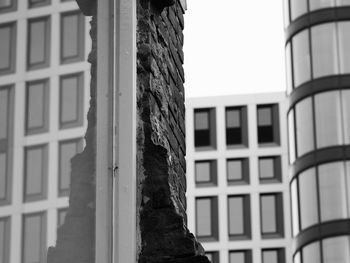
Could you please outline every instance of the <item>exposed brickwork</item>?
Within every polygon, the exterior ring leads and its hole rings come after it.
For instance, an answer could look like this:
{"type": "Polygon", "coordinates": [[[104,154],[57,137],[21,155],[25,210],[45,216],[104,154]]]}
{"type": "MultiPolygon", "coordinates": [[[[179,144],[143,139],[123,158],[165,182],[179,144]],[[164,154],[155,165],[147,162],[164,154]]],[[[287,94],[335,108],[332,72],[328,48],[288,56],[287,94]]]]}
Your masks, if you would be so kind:
{"type": "Polygon", "coordinates": [[[138,199],[139,203],[140,246],[139,263],[182,262],[209,262],[203,254],[203,249],[186,227],[186,200],[185,196],[186,184],[185,174],[186,168],[185,157],[185,126],[184,121],[185,115],[184,96],[183,43],[183,30],[184,26],[183,11],[179,2],[175,1],[172,6],[161,9],[155,1],[138,0],[137,15],[138,26],[137,31],[137,81],[138,129],[138,177],[140,188],[138,199]]]}

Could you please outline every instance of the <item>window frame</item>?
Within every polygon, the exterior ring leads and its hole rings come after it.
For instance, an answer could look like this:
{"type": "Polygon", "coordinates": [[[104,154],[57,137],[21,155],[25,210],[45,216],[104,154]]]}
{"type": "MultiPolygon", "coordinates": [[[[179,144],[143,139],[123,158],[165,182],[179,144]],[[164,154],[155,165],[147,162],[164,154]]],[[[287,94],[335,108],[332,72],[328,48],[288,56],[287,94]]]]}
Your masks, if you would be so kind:
{"type": "Polygon", "coordinates": [[[4,234],[3,239],[4,237],[3,249],[4,253],[2,256],[0,253],[0,257],[2,257],[2,259],[0,259],[0,262],[11,262],[9,261],[10,257],[11,241],[11,217],[9,216],[3,216],[5,217],[0,217],[0,222],[3,222],[4,226],[4,234]]]}
{"type": "Polygon", "coordinates": [[[261,104],[257,105],[256,109],[257,119],[257,138],[258,146],[261,147],[277,146],[280,145],[280,129],[279,110],[279,106],[276,102],[272,104],[261,104]],[[269,108],[271,112],[271,125],[259,125],[259,109],[263,109],[265,108],[269,108]],[[261,134],[261,128],[271,127],[272,136],[272,140],[270,141],[264,141],[262,142],[260,138],[261,134]],[[260,128],[260,133],[259,131],[260,128]]]}
{"type": "Polygon", "coordinates": [[[227,184],[230,185],[236,185],[249,184],[250,182],[250,173],[249,158],[247,157],[245,158],[230,158],[226,159],[226,176],[227,184]],[[241,169],[242,167],[241,174],[242,175],[241,179],[229,179],[229,162],[231,161],[240,161],[241,163],[241,169]]]}
{"type": "Polygon", "coordinates": [[[196,160],[194,164],[195,176],[194,175],[196,187],[200,187],[215,186],[217,185],[217,161],[212,159],[213,160],[196,160]],[[208,181],[198,181],[197,178],[197,164],[199,163],[209,163],[209,177],[210,177],[208,181]]]}
{"type": "Polygon", "coordinates": [[[281,183],[282,181],[282,163],[280,154],[275,156],[262,156],[258,157],[258,163],[259,179],[259,183],[262,184],[277,183],[281,183]],[[275,176],[266,178],[261,177],[260,160],[264,160],[265,159],[271,159],[273,162],[273,175],[275,176]]]}
{"type": "MultiPolygon", "coordinates": [[[[11,74],[15,72],[16,67],[17,47],[17,24],[16,20],[11,22],[7,22],[7,23],[0,24],[0,28],[6,28],[6,27],[10,28],[10,41],[9,60],[9,64],[8,68],[0,69],[0,76],[11,74]]],[[[0,13],[1,15],[1,10],[0,13]]]]}
{"type": "Polygon", "coordinates": [[[1,8],[0,6],[0,14],[16,11],[17,9],[17,0],[11,0],[11,4],[9,6],[3,7],[1,8]]]}
{"type": "Polygon", "coordinates": [[[260,208],[260,231],[262,239],[283,238],[284,236],[284,221],[283,200],[283,194],[280,192],[276,193],[266,193],[260,194],[259,200],[260,208]],[[262,197],[264,197],[265,196],[273,196],[275,199],[275,210],[276,218],[275,216],[276,226],[276,231],[274,232],[264,232],[263,225],[263,212],[262,197]]]}
{"type": "Polygon", "coordinates": [[[285,253],[286,255],[285,251],[285,248],[263,248],[261,251],[261,262],[264,263],[271,263],[269,262],[265,262],[264,259],[264,252],[269,251],[276,251],[277,253],[277,262],[280,263],[284,263],[286,262],[285,255],[286,257],[285,253]]]}
{"type": "Polygon", "coordinates": [[[196,228],[195,226],[196,235],[197,239],[201,241],[214,241],[219,240],[218,211],[218,200],[217,196],[203,196],[199,197],[195,197],[195,216],[196,228]],[[211,212],[210,210],[211,220],[211,228],[210,230],[211,234],[207,235],[200,235],[200,233],[198,233],[198,224],[199,220],[197,209],[197,201],[204,199],[210,200],[210,204],[211,212]]]}
{"type": "Polygon", "coordinates": [[[195,150],[198,151],[211,150],[215,150],[216,148],[216,109],[214,108],[197,108],[193,110],[194,122],[194,142],[195,150]],[[196,137],[198,138],[195,134],[199,131],[204,131],[196,129],[196,113],[200,113],[201,112],[206,112],[208,116],[208,129],[205,129],[208,131],[209,135],[209,144],[207,145],[198,145],[196,142],[196,137]]]}
{"type": "Polygon", "coordinates": [[[226,107],[225,110],[225,127],[226,147],[229,149],[241,148],[248,147],[248,129],[247,110],[247,106],[236,106],[234,107],[226,107]],[[231,111],[235,111],[233,110],[239,111],[239,120],[240,124],[239,127],[231,128],[233,127],[228,127],[228,113],[231,111]],[[229,137],[229,129],[239,129],[240,131],[241,142],[239,143],[228,143],[229,137]]]}
{"type": "Polygon", "coordinates": [[[238,263],[236,262],[231,262],[231,257],[230,257],[232,253],[243,253],[244,255],[244,263],[250,263],[254,262],[252,260],[252,251],[250,250],[229,250],[228,253],[228,257],[229,263],[238,263]]]}
{"type": "Polygon", "coordinates": [[[227,196],[227,227],[229,240],[246,240],[251,239],[251,221],[252,223],[251,216],[251,212],[250,195],[248,194],[242,194],[240,195],[231,195],[227,196]],[[231,233],[230,232],[230,204],[229,200],[233,198],[241,198],[242,200],[242,213],[243,219],[242,217],[243,226],[242,233],[237,234],[231,233]]]}

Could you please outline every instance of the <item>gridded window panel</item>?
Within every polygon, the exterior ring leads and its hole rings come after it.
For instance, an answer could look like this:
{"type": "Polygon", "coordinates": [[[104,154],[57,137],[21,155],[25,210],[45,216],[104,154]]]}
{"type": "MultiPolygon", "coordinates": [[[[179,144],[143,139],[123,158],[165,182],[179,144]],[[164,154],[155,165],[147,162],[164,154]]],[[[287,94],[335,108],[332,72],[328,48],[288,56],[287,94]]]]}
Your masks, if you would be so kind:
{"type": "Polygon", "coordinates": [[[317,186],[315,170],[314,167],[310,169],[306,170],[300,174],[298,178],[299,182],[300,213],[300,217],[301,229],[304,229],[308,227],[317,223],[319,218],[318,211],[318,205],[317,186]]]}
{"type": "Polygon", "coordinates": [[[282,194],[264,194],[260,196],[261,214],[261,231],[263,238],[268,238],[279,237],[283,236],[283,213],[282,198],[282,194]]]}
{"type": "Polygon", "coordinates": [[[194,129],[195,129],[194,133],[195,147],[204,147],[215,148],[216,144],[215,132],[216,128],[215,127],[215,109],[196,109],[194,112],[194,129]]]}
{"type": "Polygon", "coordinates": [[[321,259],[320,250],[320,246],[319,242],[315,242],[305,246],[302,250],[302,254],[303,262],[308,263],[318,263],[322,262],[321,259]]]}
{"type": "Polygon", "coordinates": [[[229,184],[244,184],[249,183],[249,162],[247,158],[243,158],[245,159],[228,159],[227,162],[227,180],[229,184]]]}
{"type": "Polygon", "coordinates": [[[206,197],[202,198],[196,198],[196,233],[197,237],[201,238],[218,239],[218,227],[217,198],[213,197],[206,197]]]}
{"type": "Polygon", "coordinates": [[[291,20],[293,20],[303,14],[307,12],[307,1],[293,0],[290,1],[291,9],[291,20]]]}
{"type": "Polygon", "coordinates": [[[257,122],[258,142],[259,144],[270,143],[279,143],[279,133],[278,110],[278,105],[259,105],[257,109],[257,122]]]}
{"type": "Polygon", "coordinates": [[[312,98],[308,98],[304,99],[297,104],[295,108],[296,127],[297,149],[297,153],[298,157],[299,157],[308,152],[314,149],[314,128],[312,120],[313,120],[313,115],[312,98]]]}
{"type": "Polygon", "coordinates": [[[262,263],[285,263],[285,253],[283,248],[272,249],[268,248],[270,249],[263,249],[262,252],[262,263]]]}
{"type": "Polygon", "coordinates": [[[83,106],[84,108],[83,101],[83,73],[74,74],[70,75],[62,76],[60,80],[60,114],[59,118],[60,122],[60,127],[61,129],[74,127],[83,125],[83,106]]]}
{"type": "Polygon", "coordinates": [[[47,190],[47,170],[48,160],[47,153],[48,153],[47,149],[47,145],[39,145],[37,146],[25,147],[25,155],[24,162],[25,160],[24,173],[24,200],[29,201],[40,200],[46,198],[47,190]]]}
{"type": "Polygon", "coordinates": [[[82,148],[82,139],[78,138],[80,139],[68,140],[70,141],[64,141],[60,142],[59,147],[59,177],[58,192],[60,196],[68,195],[69,193],[70,186],[71,180],[71,160],[77,153],[81,152],[82,148]]]}
{"type": "Polygon", "coordinates": [[[46,213],[37,213],[35,214],[28,214],[23,216],[22,241],[22,263],[42,263],[46,262],[46,213]]]}
{"type": "Polygon", "coordinates": [[[229,146],[233,146],[237,145],[242,146],[242,145],[246,146],[248,145],[247,130],[247,112],[246,107],[234,107],[232,108],[226,108],[226,144],[229,146]]]}
{"type": "Polygon", "coordinates": [[[349,236],[339,236],[337,237],[327,238],[322,241],[323,261],[325,263],[341,263],[350,262],[349,240],[349,236]]]}
{"type": "Polygon", "coordinates": [[[337,74],[339,70],[338,71],[337,49],[337,43],[336,36],[335,23],[326,23],[311,28],[312,49],[312,53],[313,77],[316,78],[324,76],[329,75],[337,74]]]}
{"type": "Polygon", "coordinates": [[[61,208],[63,209],[59,209],[57,212],[57,227],[59,227],[63,225],[64,224],[68,209],[69,208],[61,208]]]}
{"type": "Polygon", "coordinates": [[[51,0],[28,0],[28,4],[29,8],[33,8],[47,5],[51,4],[51,0]]]}
{"type": "Polygon", "coordinates": [[[5,218],[0,218],[0,263],[7,263],[9,262],[10,244],[10,218],[8,217],[3,217],[5,218]]]}
{"type": "Polygon", "coordinates": [[[281,161],[280,157],[275,156],[269,157],[260,157],[259,160],[259,175],[260,183],[280,182],[282,178],[281,177],[281,161]]]}
{"type": "MultiPolygon", "coordinates": [[[[304,30],[293,37],[292,42],[293,66],[294,80],[294,84],[296,88],[301,84],[311,79],[311,75],[310,54],[308,30],[304,30]]],[[[302,3],[307,1],[293,0],[293,2],[298,2],[302,3]]]]}
{"type": "Polygon", "coordinates": [[[41,68],[49,66],[50,62],[50,17],[41,17],[39,18],[32,19],[28,21],[27,54],[27,66],[30,70],[35,69],[41,68]]]}
{"type": "Polygon", "coordinates": [[[331,220],[345,218],[347,217],[346,187],[345,181],[344,166],[344,162],[335,162],[321,165],[318,168],[319,190],[321,221],[331,220]]]}
{"type": "Polygon", "coordinates": [[[27,83],[26,90],[26,133],[29,134],[39,133],[48,131],[49,105],[49,89],[48,80],[41,80],[27,83]]]}
{"type": "Polygon", "coordinates": [[[299,232],[299,216],[298,193],[298,188],[297,181],[295,178],[292,182],[290,187],[291,191],[291,202],[292,220],[292,226],[293,236],[296,236],[299,232]]]}
{"type": "Polygon", "coordinates": [[[7,23],[9,24],[4,24],[0,25],[0,75],[3,75],[13,73],[15,69],[16,53],[16,23],[7,23]]]}
{"type": "Polygon", "coordinates": [[[11,198],[12,159],[12,141],[13,113],[13,91],[12,86],[4,86],[0,88],[0,205],[8,204],[11,198]]]}
{"type": "MultiPolygon", "coordinates": [[[[339,51],[340,73],[342,74],[346,74],[350,73],[350,22],[348,21],[346,22],[340,22],[337,24],[338,28],[338,35],[339,51]]],[[[349,0],[349,4],[350,6],[350,2],[349,0]]]]}
{"type": "Polygon", "coordinates": [[[250,238],[251,227],[250,224],[251,220],[250,219],[250,200],[248,195],[241,196],[228,196],[228,227],[229,235],[230,239],[245,239],[250,238]]]}
{"type": "Polygon", "coordinates": [[[229,254],[229,263],[252,263],[252,258],[251,251],[249,250],[245,250],[241,251],[230,251],[229,254]]]}
{"type": "Polygon", "coordinates": [[[195,181],[198,187],[199,186],[216,185],[217,183],[217,168],[216,161],[212,160],[206,160],[204,161],[196,161],[195,164],[195,181]]]}
{"type": "Polygon", "coordinates": [[[83,60],[84,56],[84,26],[85,22],[83,14],[77,10],[73,12],[63,13],[61,16],[61,35],[60,39],[61,39],[60,53],[61,63],[69,63],[83,60]]]}

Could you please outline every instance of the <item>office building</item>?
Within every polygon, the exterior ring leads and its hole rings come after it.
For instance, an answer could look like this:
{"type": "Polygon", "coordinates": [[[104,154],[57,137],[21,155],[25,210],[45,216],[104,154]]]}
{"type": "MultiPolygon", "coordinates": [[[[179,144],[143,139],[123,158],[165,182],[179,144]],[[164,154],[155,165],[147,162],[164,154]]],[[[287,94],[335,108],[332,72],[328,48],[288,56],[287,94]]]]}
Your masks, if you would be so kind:
{"type": "Polygon", "coordinates": [[[291,263],[291,244],[289,186],[289,182],[287,174],[288,166],[288,158],[286,124],[286,113],[287,101],[284,93],[268,93],[264,94],[237,95],[216,97],[186,98],[187,188],[187,208],[189,229],[195,234],[204,247],[209,258],[215,263],[291,263]]]}
{"type": "Polygon", "coordinates": [[[89,27],[87,19],[81,14],[75,1],[65,0],[0,0],[0,7],[0,263],[46,262],[46,249],[56,243],[56,226],[63,223],[68,202],[70,179],[70,158],[83,149],[87,121],[85,117],[89,98],[90,66],[86,61],[91,46],[88,33],[89,27]]]}
{"type": "Polygon", "coordinates": [[[289,101],[288,110],[289,157],[290,167],[290,183],[293,230],[293,246],[292,250],[294,263],[340,263],[350,262],[350,146],[350,1],[344,0],[329,0],[325,1],[315,0],[290,0],[285,2],[286,50],[289,101]]]}

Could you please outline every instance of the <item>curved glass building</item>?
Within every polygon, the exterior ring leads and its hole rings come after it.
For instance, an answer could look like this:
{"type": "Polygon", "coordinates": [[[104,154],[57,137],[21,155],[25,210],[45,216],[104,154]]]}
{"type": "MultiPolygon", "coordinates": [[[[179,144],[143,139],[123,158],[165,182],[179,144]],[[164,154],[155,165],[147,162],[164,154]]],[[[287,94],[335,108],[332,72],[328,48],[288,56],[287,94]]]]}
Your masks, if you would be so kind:
{"type": "Polygon", "coordinates": [[[288,91],[289,97],[288,122],[290,177],[293,237],[293,263],[337,263],[350,262],[350,0],[285,0],[286,54],[288,91]]]}

